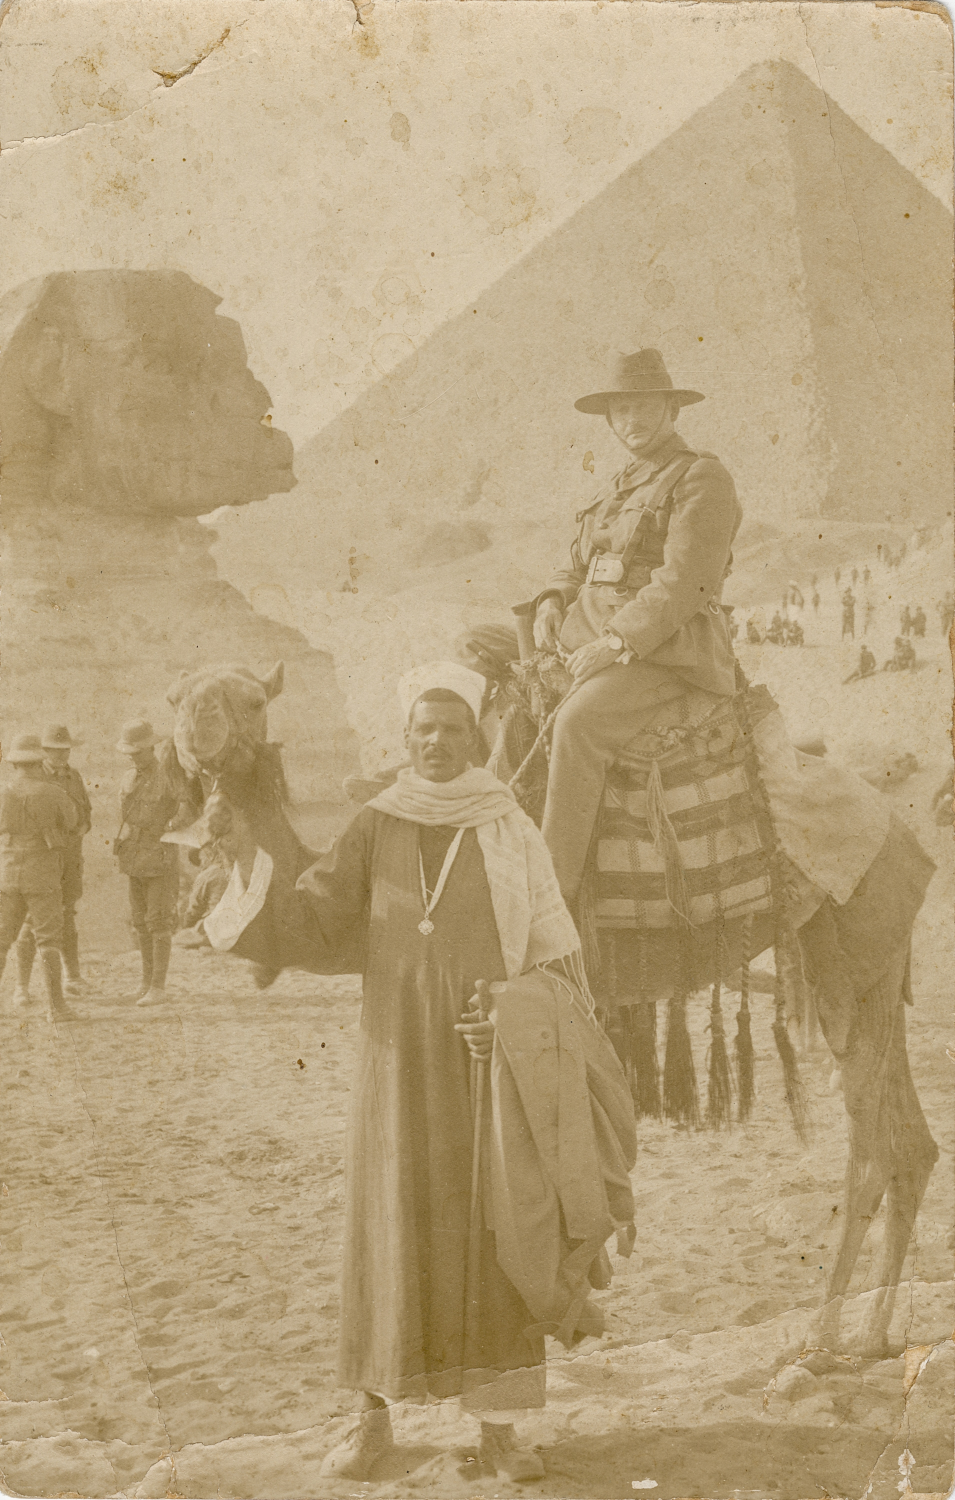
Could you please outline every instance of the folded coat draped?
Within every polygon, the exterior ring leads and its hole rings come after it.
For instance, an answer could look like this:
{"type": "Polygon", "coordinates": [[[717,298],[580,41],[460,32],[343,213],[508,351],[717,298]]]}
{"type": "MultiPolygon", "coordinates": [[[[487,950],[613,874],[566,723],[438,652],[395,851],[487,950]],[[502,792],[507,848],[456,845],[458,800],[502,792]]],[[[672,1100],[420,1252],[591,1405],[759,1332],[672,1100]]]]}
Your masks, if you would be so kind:
{"type": "Polygon", "coordinates": [[[634,1241],[633,1202],[629,1173],[637,1158],[634,1113],[629,1088],[612,1045],[563,976],[538,969],[491,988],[495,1035],[491,1066],[490,1108],[483,1141],[485,1221],[494,1232],[497,1260],[539,1323],[539,1332],[553,1334],[569,1346],[577,1335],[602,1332],[602,1315],[587,1299],[591,1287],[609,1285],[610,1266],[603,1246],[616,1229],[619,1251],[629,1256],[634,1241]]]}

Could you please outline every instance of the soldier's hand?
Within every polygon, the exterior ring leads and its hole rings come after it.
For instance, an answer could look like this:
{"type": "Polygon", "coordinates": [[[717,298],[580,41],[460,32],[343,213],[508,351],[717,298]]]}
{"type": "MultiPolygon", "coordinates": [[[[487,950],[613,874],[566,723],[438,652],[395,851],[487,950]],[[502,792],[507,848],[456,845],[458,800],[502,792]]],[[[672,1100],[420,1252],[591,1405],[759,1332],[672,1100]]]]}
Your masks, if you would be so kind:
{"type": "Polygon", "coordinates": [[[608,645],[603,638],[598,638],[575,651],[567,661],[567,666],[573,677],[576,684],[581,684],[613,664],[620,654],[617,647],[608,645]]]}
{"type": "Polygon", "coordinates": [[[555,597],[549,596],[538,605],[534,625],[534,636],[535,644],[539,650],[554,652],[558,649],[560,632],[563,624],[564,614],[562,606],[555,597]]]}

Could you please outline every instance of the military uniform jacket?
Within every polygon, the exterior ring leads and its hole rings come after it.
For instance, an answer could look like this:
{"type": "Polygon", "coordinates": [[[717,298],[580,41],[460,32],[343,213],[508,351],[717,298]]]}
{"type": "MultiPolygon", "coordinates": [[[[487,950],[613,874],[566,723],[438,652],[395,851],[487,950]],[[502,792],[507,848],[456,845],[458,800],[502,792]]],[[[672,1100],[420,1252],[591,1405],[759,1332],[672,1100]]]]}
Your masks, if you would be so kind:
{"type": "Polygon", "coordinates": [[[62,873],[62,852],[78,821],[73,800],[63,791],[44,779],[18,779],[0,792],[0,889],[33,893],[59,891],[62,873]]]}
{"type": "Polygon", "coordinates": [[[558,595],[567,611],[560,641],[571,651],[611,628],[638,658],[669,669],[692,686],[723,694],[735,692],[735,661],[726,615],[721,605],[722,584],[731,566],[733,541],[743,515],[731,476],[715,456],[692,449],[675,433],[650,452],[627,465],[577,518],[580,530],[571,550],[571,566],[552,575],[540,597],[558,595]],[[594,558],[601,554],[623,565],[623,575],[615,582],[587,582],[594,558]]]}
{"type": "Polygon", "coordinates": [[[170,820],[178,810],[178,799],[167,787],[158,762],[143,770],[133,769],[123,778],[120,791],[121,828],[115,846],[120,872],[129,876],[148,878],[162,875],[177,858],[177,847],[159,842],[170,820]]]}
{"type": "Polygon", "coordinates": [[[73,766],[53,767],[44,762],[44,772],[49,782],[65,792],[74,803],[77,814],[77,825],[70,839],[71,844],[79,845],[83,837],[91,830],[91,803],[81,774],[73,766]]]}

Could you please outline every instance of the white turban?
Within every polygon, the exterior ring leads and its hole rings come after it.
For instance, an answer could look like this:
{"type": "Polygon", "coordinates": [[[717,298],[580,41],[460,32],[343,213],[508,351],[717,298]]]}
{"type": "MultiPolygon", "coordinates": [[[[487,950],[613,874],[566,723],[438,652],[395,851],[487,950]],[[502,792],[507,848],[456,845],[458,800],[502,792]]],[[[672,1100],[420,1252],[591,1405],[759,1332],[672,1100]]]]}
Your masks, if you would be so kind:
{"type": "Polygon", "coordinates": [[[476,722],[480,720],[482,703],[486,686],[485,678],[461,664],[451,661],[435,661],[417,667],[400,679],[398,686],[398,695],[405,721],[409,721],[413,705],[421,695],[434,689],[443,689],[453,692],[465,701],[472,710],[476,722]]]}

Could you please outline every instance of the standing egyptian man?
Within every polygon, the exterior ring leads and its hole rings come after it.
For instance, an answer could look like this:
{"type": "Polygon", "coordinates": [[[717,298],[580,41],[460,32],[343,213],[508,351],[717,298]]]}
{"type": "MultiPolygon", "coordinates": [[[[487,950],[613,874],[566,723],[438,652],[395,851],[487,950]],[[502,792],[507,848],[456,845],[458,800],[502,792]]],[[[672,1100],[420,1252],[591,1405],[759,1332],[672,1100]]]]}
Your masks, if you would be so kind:
{"type": "MultiPolygon", "coordinates": [[[[62,853],[62,869],[63,929],[61,950],[65,972],[64,991],[67,997],[74,998],[82,993],[76,918],[76,907],[82,894],[83,856],[83,839],[91,830],[91,804],[82,775],[69,763],[72,750],[80,742],[74,739],[66,725],[48,726],[41,738],[44,776],[72,799],[77,813],[77,825],[66,838],[62,853]]],[[[37,944],[32,922],[28,917],[23,926],[16,946],[17,980],[14,1003],[20,1005],[28,1003],[30,982],[37,944]]]]}
{"type": "Polygon", "coordinates": [[[539,1455],[519,1445],[512,1426],[518,1412],[544,1405],[544,1344],[540,1323],[500,1263],[495,1233],[484,1224],[472,1240],[468,1193],[473,1147],[468,1054],[483,1060],[491,1055],[496,1023],[473,1014],[480,981],[501,981],[552,965],[567,977],[582,973],[579,938],[558,890],[544,840],[508,789],[474,760],[485,679],[457,663],[442,662],[409,675],[400,686],[411,766],[362,809],[332,849],[273,902],[274,863],[236,819],[219,830],[220,845],[234,863],[230,887],[203,925],[213,947],[278,969],[286,965],[321,973],[363,972],[363,1001],[346,1148],[346,1192],[339,1360],[339,1384],[364,1393],[364,1410],[355,1427],[326,1458],[322,1474],[362,1481],[393,1442],[387,1402],[457,1396],[481,1422],[480,1456],[487,1470],[525,1481],[544,1477],[539,1455]]]}
{"type": "Polygon", "coordinates": [[[179,800],[169,787],[154,750],[160,739],[146,720],[128,721],[116,748],[132,760],[132,768],[123,779],[120,791],[121,828],[114,847],[120,872],[128,877],[130,912],[142,960],[142,985],[136,1003],[141,1006],[163,1003],[173,934],[176,930],[179,877],[177,845],[162,842],[162,835],[179,809],[179,800]]]}
{"type": "MultiPolygon", "coordinates": [[[[63,1002],[61,951],[63,929],[62,867],[63,851],[78,822],[74,802],[64,791],[48,782],[43,769],[44,752],[37,735],[22,735],[15,738],[5,758],[14,768],[14,781],[0,792],[0,974],[25,921],[29,918],[40,955],[52,1018],[68,1015],[63,1002]]],[[[21,1007],[28,1002],[28,995],[16,995],[14,1003],[21,1007]]]]}
{"type": "Polygon", "coordinates": [[[731,549],[742,515],[731,476],[714,455],[690,447],[674,429],[681,407],[704,400],[701,392],[675,388],[659,351],[646,349],[614,359],[605,388],[577,400],[576,410],[604,417],[630,456],[625,465],[578,516],[579,528],[569,567],[554,574],[533,603],[535,642],[540,649],[567,651],[576,689],[555,719],[543,829],[564,899],[573,906],[577,898],[608,768],[633,737],[645,729],[680,722],[680,702],[693,692],[703,706],[736,691],[735,658],[720,591],[732,561],[731,549]]]}

